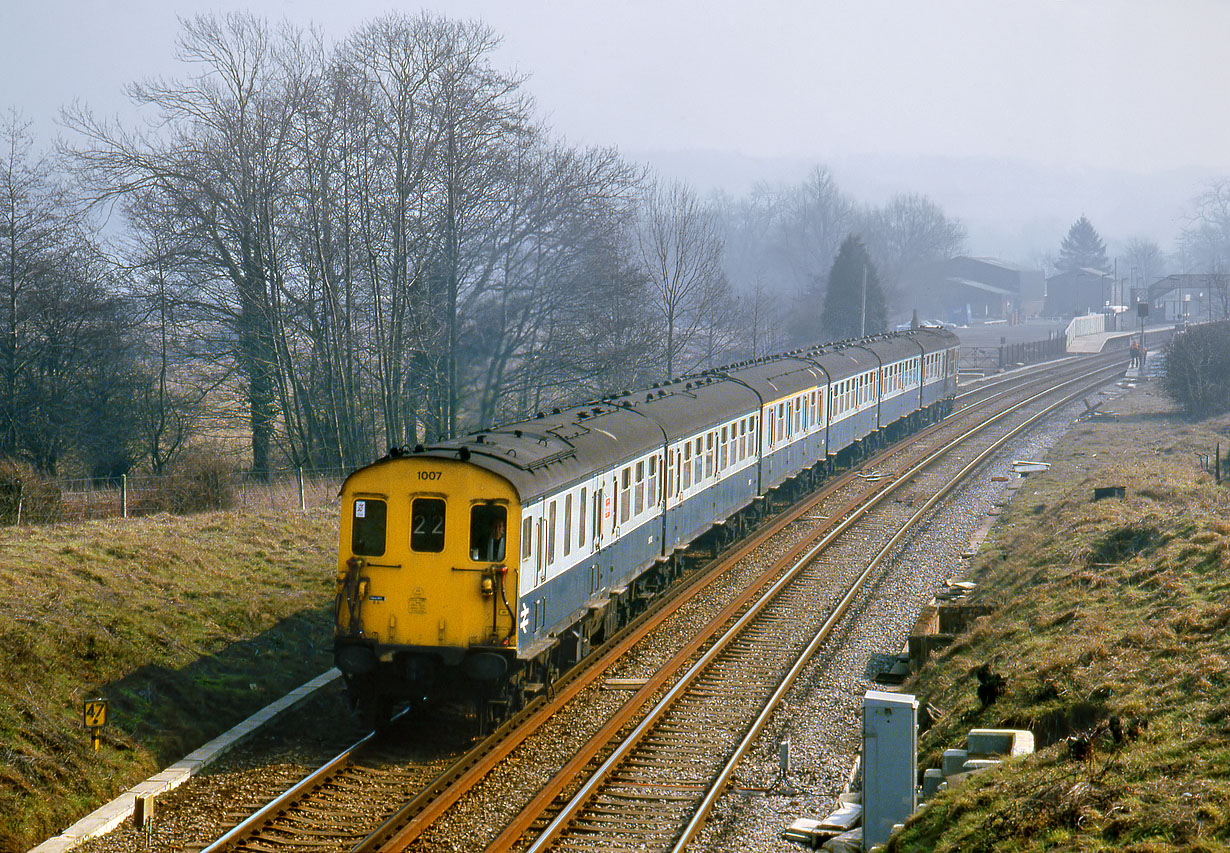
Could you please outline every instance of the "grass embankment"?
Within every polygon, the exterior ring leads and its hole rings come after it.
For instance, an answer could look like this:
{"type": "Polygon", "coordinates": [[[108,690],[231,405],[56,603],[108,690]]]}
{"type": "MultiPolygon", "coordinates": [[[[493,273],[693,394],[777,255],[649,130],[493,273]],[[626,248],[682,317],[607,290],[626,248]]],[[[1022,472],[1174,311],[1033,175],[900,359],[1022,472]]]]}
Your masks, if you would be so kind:
{"type": "Polygon", "coordinates": [[[333,512],[267,516],[212,513],[183,518],[165,516],[0,530],[0,825],[0,851],[24,851],[122,791],[183,756],[286,691],[328,668],[336,518],[333,512]],[[93,752],[81,720],[82,700],[100,696],[109,700],[109,718],[98,754],[93,752]]]}
{"type": "Polygon", "coordinates": [[[929,807],[914,816],[891,850],[1225,850],[1230,844],[1230,486],[1216,486],[1195,454],[1209,454],[1230,432],[1230,417],[1196,423],[1183,420],[1151,385],[1106,405],[1122,415],[1116,422],[1091,422],[1072,429],[1049,455],[1051,471],[1028,478],[976,559],[969,577],[980,585],[973,600],[994,609],[903,687],[946,713],[920,740],[920,767],[938,767],[944,748],[965,747],[965,734],[973,727],[1029,728],[1035,735],[1039,752],[970,778],[938,796],[929,807]],[[983,709],[974,670],[985,663],[1007,680],[1002,696],[983,709]],[[1126,499],[1091,500],[1094,486],[1126,485],[1126,499]]]}

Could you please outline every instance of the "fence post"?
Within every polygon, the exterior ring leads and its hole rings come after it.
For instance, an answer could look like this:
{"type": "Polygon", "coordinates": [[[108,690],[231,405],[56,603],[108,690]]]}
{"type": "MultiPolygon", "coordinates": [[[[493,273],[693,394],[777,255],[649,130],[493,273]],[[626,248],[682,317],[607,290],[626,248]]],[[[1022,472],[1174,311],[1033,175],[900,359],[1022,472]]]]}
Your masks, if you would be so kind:
{"type": "Polygon", "coordinates": [[[15,527],[19,527],[21,523],[21,519],[24,496],[24,483],[20,480],[18,480],[18,498],[17,503],[15,527]]]}
{"type": "Polygon", "coordinates": [[[123,518],[128,518],[128,500],[127,477],[126,473],[121,475],[121,493],[122,515],[123,518]]]}
{"type": "Polygon", "coordinates": [[[297,479],[299,495],[300,512],[306,512],[303,470],[300,465],[297,469],[297,479]]]}

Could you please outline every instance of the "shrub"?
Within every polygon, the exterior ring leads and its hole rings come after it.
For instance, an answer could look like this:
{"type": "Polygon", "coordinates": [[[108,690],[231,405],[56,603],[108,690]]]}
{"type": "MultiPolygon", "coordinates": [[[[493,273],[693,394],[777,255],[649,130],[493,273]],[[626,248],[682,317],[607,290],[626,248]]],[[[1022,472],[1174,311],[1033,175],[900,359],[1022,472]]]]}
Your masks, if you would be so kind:
{"type": "Polygon", "coordinates": [[[58,520],[62,517],[64,507],[60,490],[57,484],[38,473],[31,465],[3,457],[0,461],[0,523],[11,526],[17,522],[19,505],[22,523],[46,523],[58,520]]]}
{"type": "Polygon", "coordinates": [[[159,478],[153,491],[142,498],[136,510],[142,513],[164,511],[179,514],[208,510],[227,509],[236,506],[237,498],[233,469],[228,461],[220,457],[201,452],[188,453],[178,461],[172,470],[159,478]]]}
{"type": "Polygon", "coordinates": [[[1230,411],[1230,321],[1191,326],[1187,331],[1175,334],[1166,347],[1166,371],[1163,381],[1164,391],[1191,417],[1202,417],[1230,411]]]}

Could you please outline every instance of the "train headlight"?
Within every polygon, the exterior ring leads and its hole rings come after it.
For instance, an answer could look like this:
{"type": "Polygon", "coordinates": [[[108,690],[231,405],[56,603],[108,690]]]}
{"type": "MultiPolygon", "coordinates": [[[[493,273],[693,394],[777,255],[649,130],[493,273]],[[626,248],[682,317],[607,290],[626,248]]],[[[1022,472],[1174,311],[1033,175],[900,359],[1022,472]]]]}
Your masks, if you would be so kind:
{"type": "Polygon", "coordinates": [[[488,576],[484,576],[481,581],[480,588],[483,597],[488,598],[494,595],[494,581],[492,577],[488,576]]]}

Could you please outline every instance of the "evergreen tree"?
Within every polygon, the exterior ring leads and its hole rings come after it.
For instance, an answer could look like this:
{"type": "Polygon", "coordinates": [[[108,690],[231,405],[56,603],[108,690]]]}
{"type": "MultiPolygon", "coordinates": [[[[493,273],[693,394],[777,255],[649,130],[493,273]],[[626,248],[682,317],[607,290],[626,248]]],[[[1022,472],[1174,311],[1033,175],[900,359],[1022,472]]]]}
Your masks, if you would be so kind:
{"type": "Polygon", "coordinates": [[[1059,257],[1056,263],[1059,272],[1064,273],[1076,272],[1084,267],[1104,272],[1110,271],[1110,265],[1106,253],[1105,245],[1097,231],[1083,214],[1071,227],[1061,246],[1059,257]]]}
{"type": "Polygon", "coordinates": [[[843,340],[881,333],[886,330],[886,304],[877,272],[862,241],[852,234],[841,245],[830,272],[820,324],[824,337],[828,340],[843,340]]]}

